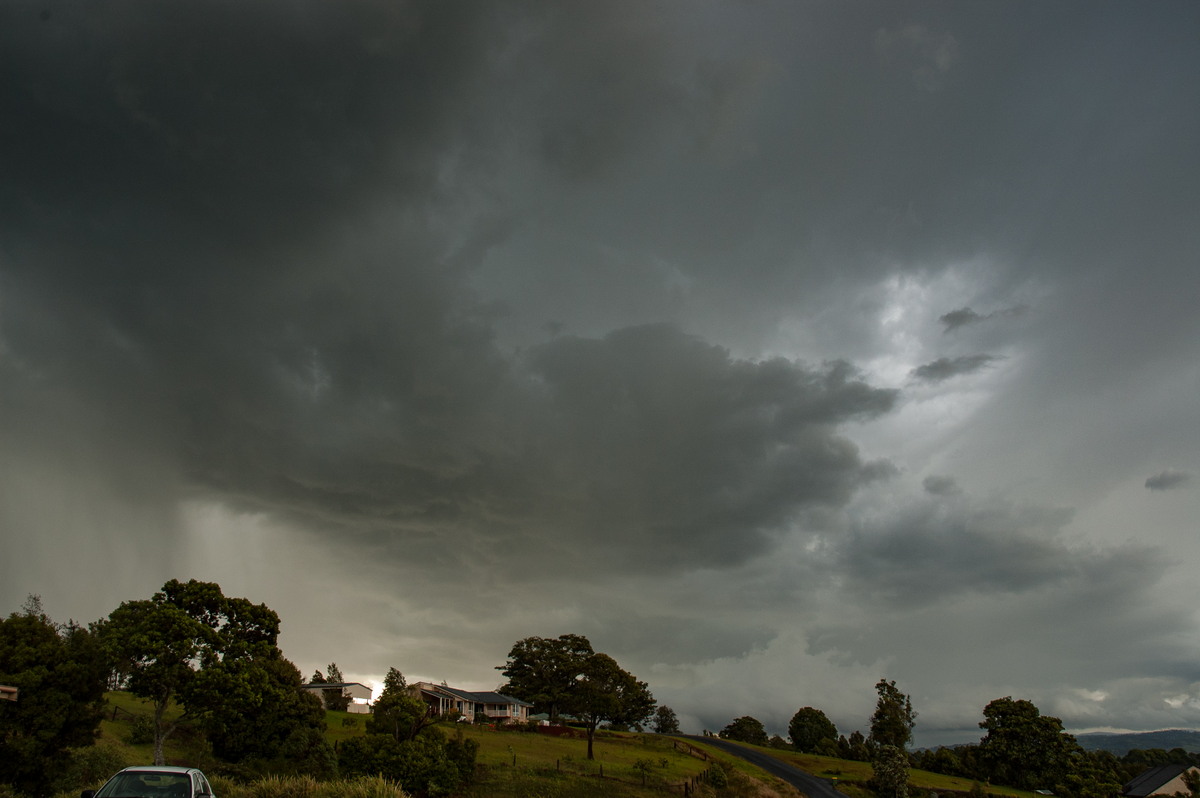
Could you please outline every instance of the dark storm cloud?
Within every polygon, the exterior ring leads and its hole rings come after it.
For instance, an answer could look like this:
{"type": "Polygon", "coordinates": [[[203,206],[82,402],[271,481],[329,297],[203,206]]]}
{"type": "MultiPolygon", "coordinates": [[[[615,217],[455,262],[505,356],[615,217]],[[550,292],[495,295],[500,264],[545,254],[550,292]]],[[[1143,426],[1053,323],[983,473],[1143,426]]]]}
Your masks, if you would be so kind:
{"type": "Polygon", "coordinates": [[[1170,470],[1166,470],[1146,479],[1145,483],[1145,487],[1152,491],[1164,491],[1184,487],[1191,481],[1191,475],[1185,472],[1170,470]]]}
{"type": "MultiPolygon", "coordinates": [[[[840,566],[864,592],[877,600],[911,606],[920,606],[965,593],[1024,593],[1103,571],[1129,554],[1125,552],[1096,552],[1068,547],[1061,538],[1061,530],[1070,520],[1073,512],[1063,509],[975,505],[969,500],[947,504],[928,502],[894,510],[887,519],[857,528],[840,542],[840,566]]],[[[934,488],[944,488],[943,483],[934,483],[934,488]]]]}
{"type": "Polygon", "coordinates": [[[922,483],[923,487],[927,493],[938,496],[949,496],[958,494],[962,492],[956,481],[953,477],[936,475],[930,475],[924,479],[922,483]]]}
{"type": "Polygon", "coordinates": [[[68,424],[103,450],[119,440],[124,461],[169,462],[181,485],[140,482],[143,499],[169,505],[179,490],[285,518],[386,558],[400,556],[399,538],[451,568],[507,540],[510,555],[619,567],[736,563],[761,553],[804,508],[842,505],[859,486],[895,471],[887,462],[864,463],[838,427],[888,412],[895,393],[870,387],[845,361],[810,367],[781,358],[754,363],[667,325],[636,326],[601,337],[560,337],[517,356],[497,345],[492,328],[499,310],[467,289],[467,271],[512,232],[513,216],[490,192],[489,176],[505,170],[506,146],[529,152],[572,181],[592,179],[664,120],[684,119],[734,89],[718,70],[686,90],[667,77],[695,69],[695,59],[658,44],[669,38],[654,8],[565,14],[535,5],[487,6],[362,3],[328,5],[124,2],[103,7],[62,5],[46,19],[17,3],[0,10],[9,80],[0,89],[1,143],[12,158],[0,193],[5,395],[7,425],[68,424]],[[503,103],[488,89],[493,69],[539,78],[514,81],[503,103]],[[566,33],[583,27],[598,45],[580,49],[566,33]],[[462,548],[436,551],[448,539],[462,548]]]}
{"type": "Polygon", "coordinates": [[[773,529],[777,530],[801,506],[844,503],[859,484],[878,477],[878,467],[861,462],[855,446],[834,432],[841,423],[878,416],[892,408],[895,392],[869,387],[846,363],[831,363],[814,370],[780,358],[756,363],[732,358],[727,351],[665,325],[622,329],[600,340],[562,337],[531,353],[532,368],[543,379],[548,398],[543,433],[552,470],[544,477],[573,500],[571,512],[582,512],[575,524],[590,527],[606,540],[654,542],[647,554],[652,562],[664,556],[715,563],[740,561],[759,552],[773,529]]]}
{"type": "Polygon", "coordinates": [[[327,5],[267,1],[251,7],[186,1],[167,5],[134,1],[94,5],[62,4],[43,22],[32,4],[7,4],[1,13],[10,78],[0,92],[0,108],[8,122],[0,136],[11,161],[2,197],[7,222],[24,237],[47,231],[141,256],[113,259],[108,269],[78,269],[76,279],[95,271],[141,278],[173,267],[165,241],[197,247],[226,242],[246,247],[273,236],[302,234],[312,223],[331,224],[330,214],[362,209],[363,200],[386,188],[390,194],[424,194],[435,190],[437,152],[447,131],[449,103],[464,90],[485,49],[479,36],[489,20],[487,11],[466,5],[359,3],[327,5]],[[157,252],[138,253],[136,243],[158,242],[157,252]]]}
{"type": "Polygon", "coordinates": [[[733,624],[709,618],[698,618],[691,615],[666,616],[624,608],[621,612],[588,619],[581,624],[581,632],[594,641],[601,640],[613,650],[638,654],[645,662],[679,664],[724,657],[740,657],[757,648],[764,648],[777,633],[762,624],[733,624]]]}
{"type": "Polygon", "coordinates": [[[918,367],[911,372],[912,377],[925,382],[937,383],[957,376],[974,373],[984,368],[999,358],[995,356],[984,354],[977,354],[952,358],[944,357],[918,367]]]}

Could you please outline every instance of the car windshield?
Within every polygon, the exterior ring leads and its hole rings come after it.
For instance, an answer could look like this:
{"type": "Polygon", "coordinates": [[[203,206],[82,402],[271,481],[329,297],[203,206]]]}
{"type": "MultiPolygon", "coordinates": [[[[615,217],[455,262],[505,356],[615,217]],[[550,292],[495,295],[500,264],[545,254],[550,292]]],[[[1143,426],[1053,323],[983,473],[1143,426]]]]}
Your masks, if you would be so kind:
{"type": "Polygon", "coordinates": [[[96,798],[191,798],[191,783],[189,775],[185,773],[151,772],[118,773],[96,794],[96,798]]]}

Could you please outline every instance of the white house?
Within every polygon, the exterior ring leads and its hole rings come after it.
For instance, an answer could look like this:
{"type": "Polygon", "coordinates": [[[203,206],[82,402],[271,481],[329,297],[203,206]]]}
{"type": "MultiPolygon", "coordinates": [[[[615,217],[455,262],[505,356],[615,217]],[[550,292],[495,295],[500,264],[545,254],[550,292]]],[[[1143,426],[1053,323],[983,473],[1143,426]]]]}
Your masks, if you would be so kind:
{"type": "Polygon", "coordinates": [[[528,721],[531,703],[495,692],[472,692],[426,682],[419,682],[409,686],[421,699],[427,703],[434,714],[445,714],[453,711],[459,713],[465,720],[473,722],[477,714],[486,715],[490,721],[500,723],[523,723],[528,721]]]}

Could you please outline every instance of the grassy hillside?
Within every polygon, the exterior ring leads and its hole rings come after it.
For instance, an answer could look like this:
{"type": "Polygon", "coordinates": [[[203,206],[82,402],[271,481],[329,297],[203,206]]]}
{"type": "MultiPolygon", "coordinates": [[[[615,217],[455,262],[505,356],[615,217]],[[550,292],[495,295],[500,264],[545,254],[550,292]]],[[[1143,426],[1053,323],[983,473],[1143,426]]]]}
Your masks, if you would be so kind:
{"type": "MultiPolygon", "coordinates": [[[[619,798],[649,798],[663,795],[667,789],[681,794],[683,783],[696,779],[717,760],[733,763],[732,757],[715,752],[700,755],[692,745],[655,735],[599,732],[595,744],[595,760],[586,760],[587,744],[582,732],[570,737],[553,737],[526,731],[503,731],[466,724],[439,726],[448,737],[460,734],[479,743],[478,757],[479,773],[475,784],[463,794],[468,798],[514,798],[537,795],[552,798],[585,798],[592,795],[619,798]]],[[[108,708],[97,745],[114,753],[113,765],[147,764],[153,760],[152,742],[135,742],[138,725],[153,716],[151,704],[121,691],[107,695],[108,708]]],[[[213,773],[220,770],[204,739],[184,722],[167,741],[164,753],[169,764],[194,765],[213,773]]],[[[332,711],[326,713],[326,737],[334,746],[364,733],[368,716],[332,711]]],[[[180,717],[178,708],[167,712],[171,719],[180,717]]],[[[766,783],[770,778],[757,774],[766,783]]],[[[795,795],[777,791],[776,795],[795,795]]]]}
{"type": "MultiPolygon", "coordinates": [[[[717,761],[734,774],[734,784],[721,794],[755,796],[795,796],[796,792],[746,762],[699,743],[650,734],[599,732],[595,743],[595,760],[586,760],[587,744],[582,732],[564,738],[525,731],[505,731],[468,724],[440,726],[447,736],[460,734],[479,743],[477,782],[463,793],[464,798],[521,798],[534,795],[549,798],[588,798],[593,795],[620,798],[650,798],[670,793],[681,794],[684,782],[692,783],[717,761]]],[[[112,761],[128,765],[152,762],[152,742],[135,742],[138,724],[152,717],[151,705],[126,693],[116,692],[108,694],[108,709],[97,744],[112,754],[112,761]]],[[[761,747],[764,752],[818,776],[835,780],[842,791],[855,798],[867,798],[871,768],[868,764],[761,747]]],[[[168,739],[165,749],[168,763],[194,765],[213,772],[220,771],[203,738],[185,723],[168,739]]],[[[334,746],[364,733],[368,716],[339,712],[326,712],[326,737],[334,746]]],[[[920,790],[942,794],[969,792],[972,781],[913,769],[909,781],[920,790]]],[[[1009,798],[1038,798],[1030,793],[989,785],[988,793],[1009,798]]],[[[177,708],[167,716],[179,717],[177,708]]]]}

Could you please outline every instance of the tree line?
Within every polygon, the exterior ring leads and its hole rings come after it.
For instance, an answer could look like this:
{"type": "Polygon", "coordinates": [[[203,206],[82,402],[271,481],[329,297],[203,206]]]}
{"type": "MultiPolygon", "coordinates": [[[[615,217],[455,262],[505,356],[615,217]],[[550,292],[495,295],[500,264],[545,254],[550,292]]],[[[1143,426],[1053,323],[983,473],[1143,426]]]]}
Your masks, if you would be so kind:
{"type": "MultiPolygon", "coordinates": [[[[808,706],[797,709],[788,726],[790,741],[777,736],[769,737],[762,723],[749,715],[737,718],[717,733],[722,738],[856,761],[871,762],[874,772],[872,787],[880,798],[907,798],[909,767],[976,781],[980,795],[986,791],[982,785],[995,784],[1032,791],[1046,790],[1061,798],[1109,798],[1147,768],[1167,764],[1200,765],[1200,755],[1179,749],[1132,750],[1120,758],[1108,751],[1087,751],[1065,730],[1059,718],[1042,714],[1032,702],[1007,696],[993,700],[982,709],[983,719],[979,724],[984,733],[979,743],[908,752],[916,717],[910,697],[897,688],[895,682],[881,679],[876,685],[877,707],[868,722],[868,735],[856,730],[848,736],[840,734],[822,710],[808,706]]],[[[1200,781],[1185,795],[1177,798],[1200,797],[1200,781]]]]}

